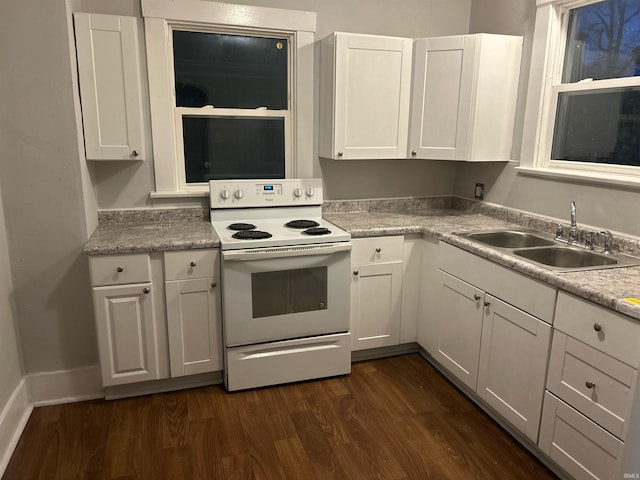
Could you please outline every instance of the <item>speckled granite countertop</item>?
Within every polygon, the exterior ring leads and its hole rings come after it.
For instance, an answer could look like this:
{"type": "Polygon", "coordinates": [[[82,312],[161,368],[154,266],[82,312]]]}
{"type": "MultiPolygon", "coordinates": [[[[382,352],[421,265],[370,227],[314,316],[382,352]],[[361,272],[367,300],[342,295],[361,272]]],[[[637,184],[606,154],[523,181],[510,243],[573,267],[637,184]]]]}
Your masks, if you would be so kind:
{"type": "MultiPolygon", "coordinates": [[[[420,234],[432,236],[598,304],[628,315],[640,320],[640,307],[624,300],[628,297],[640,298],[640,266],[575,272],[556,272],[545,269],[453,234],[455,232],[507,228],[523,228],[552,233],[552,219],[500,207],[453,198],[438,199],[416,199],[381,201],[329,202],[323,206],[324,218],[350,232],[353,238],[389,235],[420,234]]],[[[103,255],[219,247],[219,240],[208,219],[208,209],[192,209],[110,211],[99,212],[99,227],[85,246],[84,251],[87,255],[103,255]]],[[[625,253],[640,257],[640,239],[614,233],[615,244],[625,253]]]]}

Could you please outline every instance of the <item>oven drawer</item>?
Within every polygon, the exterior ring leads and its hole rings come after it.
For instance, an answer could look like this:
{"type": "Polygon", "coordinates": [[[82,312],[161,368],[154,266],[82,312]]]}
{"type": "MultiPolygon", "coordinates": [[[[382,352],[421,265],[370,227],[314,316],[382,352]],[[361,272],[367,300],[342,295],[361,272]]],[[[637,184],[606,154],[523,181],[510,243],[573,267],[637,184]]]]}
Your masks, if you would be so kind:
{"type": "Polygon", "coordinates": [[[547,383],[547,388],[562,399],[612,433],[620,438],[624,438],[625,428],[630,411],[637,371],[625,364],[557,330],[553,339],[547,383]]]}
{"type": "Polygon", "coordinates": [[[231,348],[227,348],[225,376],[227,390],[232,391],[258,387],[347,374],[351,371],[350,337],[349,333],[345,333],[246,346],[231,348]]]}
{"type": "Polygon", "coordinates": [[[220,268],[219,261],[219,251],[216,249],[193,249],[193,250],[165,252],[164,257],[165,279],[169,281],[172,280],[184,280],[189,279],[218,277],[220,268]]]}
{"type": "Polygon", "coordinates": [[[352,240],[352,252],[351,265],[360,265],[376,263],[397,262],[403,262],[404,240],[404,236],[394,236],[378,237],[355,239],[352,240]]]}
{"type": "Polygon", "coordinates": [[[150,260],[148,254],[132,254],[130,255],[121,255],[93,256],[89,258],[92,286],[101,286],[130,284],[147,282],[151,282],[150,260]]]}

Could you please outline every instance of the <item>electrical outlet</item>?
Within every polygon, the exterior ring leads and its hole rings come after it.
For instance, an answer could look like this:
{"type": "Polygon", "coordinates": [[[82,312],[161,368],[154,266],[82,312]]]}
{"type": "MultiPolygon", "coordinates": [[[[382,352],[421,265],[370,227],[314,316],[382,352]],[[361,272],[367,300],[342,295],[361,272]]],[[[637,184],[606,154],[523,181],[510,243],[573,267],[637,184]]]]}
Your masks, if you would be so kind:
{"type": "Polygon", "coordinates": [[[474,198],[480,200],[484,199],[484,194],[485,184],[483,183],[476,183],[475,186],[474,198]]]}

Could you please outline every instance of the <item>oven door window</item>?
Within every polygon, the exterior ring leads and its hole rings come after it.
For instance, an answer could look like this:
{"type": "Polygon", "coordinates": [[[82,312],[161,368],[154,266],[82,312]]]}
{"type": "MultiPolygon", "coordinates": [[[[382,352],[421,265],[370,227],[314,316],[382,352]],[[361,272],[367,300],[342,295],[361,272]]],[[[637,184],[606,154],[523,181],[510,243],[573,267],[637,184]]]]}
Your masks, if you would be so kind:
{"type": "Polygon", "coordinates": [[[255,273],[251,274],[252,304],[252,318],[257,318],[304,312],[323,310],[327,310],[327,267],[318,267],[268,272],[255,273]]]}

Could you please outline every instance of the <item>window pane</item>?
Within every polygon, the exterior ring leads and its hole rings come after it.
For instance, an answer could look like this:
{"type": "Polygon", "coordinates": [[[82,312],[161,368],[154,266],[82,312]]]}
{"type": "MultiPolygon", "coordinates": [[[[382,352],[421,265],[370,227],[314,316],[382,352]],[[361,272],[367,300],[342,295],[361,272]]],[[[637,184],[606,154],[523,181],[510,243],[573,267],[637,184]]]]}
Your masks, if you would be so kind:
{"type": "Polygon", "coordinates": [[[187,183],[206,182],[213,179],[226,179],[263,178],[267,179],[284,178],[285,153],[284,142],[284,119],[277,118],[183,117],[184,152],[187,183]]]}
{"type": "Polygon", "coordinates": [[[212,105],[218,108],[237,108],[254,109],[260,107],[277,110],[288,110],[288,47],[285,39],[179,31],[174,31],[173,36],[176,101],[177,107],[201,107],[205,105],[212,105]]]}
{"type": "Polygon", "coordinates": [[[563,78],[563,83],[572,83],[588,78],[596,80],[640,75],[640,0],[608,0],[571,10],[570,15],[563,78]]]}
{"type": "Polygon", "coordinates": [[[327,309],[327,267],[315,267],[311,268],[281,271],[256,273],[252,273],[252,290],[251,295],[253,318],[257,318],[327,309]]]}
{"type": "Polygon", "coordinates": [[[556,115],[556,124],[551,159],[562,160],[623,165],[640,166],[640,89],[601,93],[588,93],[566,92],[560,93],[556,115]]]}

